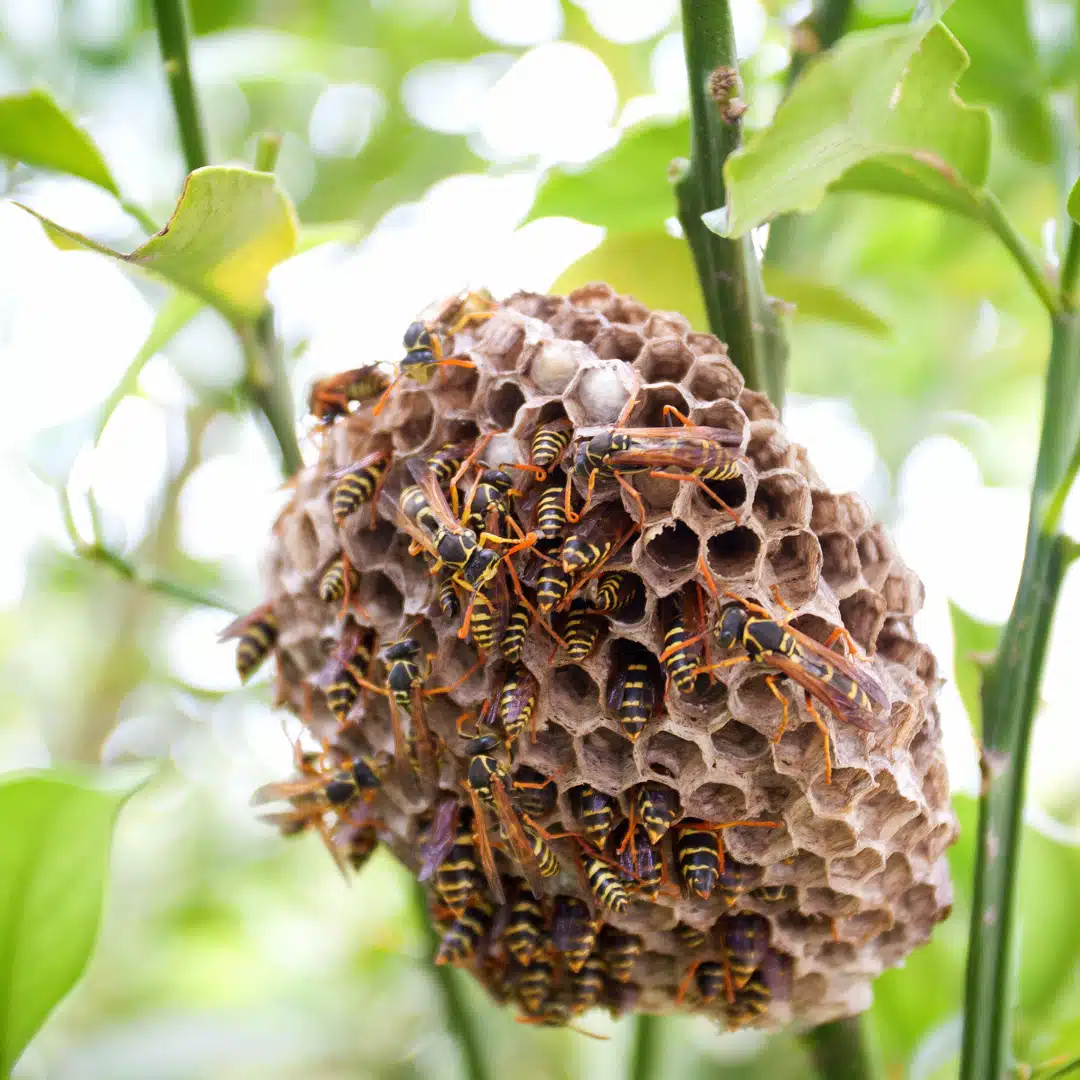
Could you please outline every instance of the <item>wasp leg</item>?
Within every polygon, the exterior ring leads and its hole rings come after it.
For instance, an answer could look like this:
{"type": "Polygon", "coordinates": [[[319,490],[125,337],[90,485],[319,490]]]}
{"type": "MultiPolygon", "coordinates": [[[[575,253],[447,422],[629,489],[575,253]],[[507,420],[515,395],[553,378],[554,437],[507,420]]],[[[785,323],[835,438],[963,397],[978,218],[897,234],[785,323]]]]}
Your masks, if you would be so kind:
{"type": "Polygon", "coordinates": [[[827,725],[818,712],[812,698],[807,693],[806,704],[813,721],[822,732],[824,743],[825,765],[825,784],[831,784],[832,766],[830,748],[830,733],[827,725]]]}
{"type": "Polygon", "coordinates": [[[787,698],[779,689],[777,685],[777,676],[773,675],[766,676],[765,682],[771,692],[780,702],[782,709],[782,719],[779,729],[771,741],[775,744],[779,742],[788,725],[789,717],[789,703],[787,698]]]}
{"type": "Polygon", "coordinates": [[[731,516],[736,523],[741,523],[741,520],[736,512],[729,507],[719,496],[715,494],[701,478],[692,474],[672,473],[655,470],[649,473],[651,477],[670,479],[684,483],[692,483],[701,489],[707,496],[718,504],[725,512],[731,516]]]}

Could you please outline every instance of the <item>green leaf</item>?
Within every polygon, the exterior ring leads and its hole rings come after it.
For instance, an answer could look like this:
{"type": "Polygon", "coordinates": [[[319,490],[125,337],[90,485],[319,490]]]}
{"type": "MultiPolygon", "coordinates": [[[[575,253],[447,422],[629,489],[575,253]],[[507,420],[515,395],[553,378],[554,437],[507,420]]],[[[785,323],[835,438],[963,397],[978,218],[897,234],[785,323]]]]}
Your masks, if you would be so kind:
{"type": "Polygon", "coordinates": [[[801,275],[792,274],[767,264],[763,268],[764,285],[769,295],[793,306],[795,315],[824,321],[862,331],[879,338],[887,338],[892,334],[889,325],[871,310],[840,289],[801,275]]]}
{"type": "Polygon", "coordinates": [[[984,109],[965,105],[955,93],[955,81],[967,66],[966,53],[941,23],[919,22],[848,34],[824,57],[811,66],[776,113],[775,120],[725,163],[728,198],[727,234],[736,236],[781,213],[816,208],[829,186],[855,165],[885,155],[923,165],[915,178],[928,171],[953,187],[980,189],[986,180],[990,142],[989,116],[984,109]]]}
{"type": "Polygon", "coordinates": [[[273,175],[235,167],[210,167],[191,172],[172,216],[164,228],[127,256],[56,223],[28,207],[22,207],[40,219],[51,239],[60,247],[75,247],[98,252],[154,274],[217,308],[235,323],[256,319],[265,307],[266,276],[273,267],[296,252],[297,224],[294,208],[273,175]]]}
{"type": "Polygon", "coordinates": [[[954,670],[957,688],[966,709],[972,729],[978,739],[982,734],[981,690],[984,668],[991,661],[1000,639],[1002,627],[976,620],[950,601],[949,610],[954,642],[954,670]]]}
{"type": "Polygon", "coordinates": [[[92,140],[58,104],[46,90],[37,89],[24,93],[0,98],[0,156],[11,158],[28,165],[69,174],[86,180],[118,196],[118,189],[101,153],[92,140]]]}
{"type": "Polygon", "coordinates": [[[548,216],[565,216],[605,227],[611,231],[638,232],[661,228],[665,220],[675,214],[676,206],[668,172],[672,160],[689,152],[689,122],[685,117],[677,120],[650,122],[628,129],[611,150],[576,171],[556,167],[545,176],[527,220],[548,216]]]}
{"type": "Polygon", "coordinates": [[[66,995],[86,967],[96,934],[108,866],[109,849],[115,816],[132,789],[109,792],[54,771],[19,775],[0,783],[0,1075],[7,1076],[25,1047],[58,1002],[66,995]]]}
{"type": "Polygon", "coordinates": [[[1080,179],[1078,179],[1072,189],[1068,198],[1067,209],[1070,216],[1075,222],[1080,223],[1080,179]]]}

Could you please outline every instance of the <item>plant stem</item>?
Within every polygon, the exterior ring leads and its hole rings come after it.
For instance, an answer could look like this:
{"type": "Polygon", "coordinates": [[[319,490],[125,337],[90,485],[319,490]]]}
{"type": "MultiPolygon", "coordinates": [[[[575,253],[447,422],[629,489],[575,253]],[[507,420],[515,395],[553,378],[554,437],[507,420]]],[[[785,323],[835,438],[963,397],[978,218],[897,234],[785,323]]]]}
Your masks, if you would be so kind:
{"type": "Polygon", "coordinates": [[[876,1075],[878,1071],[864,1021],[859,1017],[852,1017],[817,1026],[802,1037],[819,1076],[828,1080],[862,1080],[876,1075]]]}
{"type": "Polygon", "coordinates": [[[1042,432],[1033,485],[1026,552],[1017,594],[995,658],[986,673],[982,688],[983,725],[982,784],[966,988],[961,1080],[997,1080],[1005,1075],[1010,1059],[1016,881],[1018,877],[1028,751],[1052,620],[1064,575],[1076,548],[1058,529],[1063,496],[1080,445],[1080,313],[1070,312],[1054,316],[1045,394],[1042,432]]]}
{"type": "Polygon", "coordinates": [[[643,1013],[637,1016],[634,1023],[633,1042],[627,1073],[628,1080],[651,1080],[662,1075],[663,1070],[660,1066],[660,1056],[662,1048],[662,1030],[660,1016],[643,1013]]]}
{"type": "Polygon", "coordinates": [[[304,464],[296,434],[293,406],[285,374],[281,345],[273,332],[273,313],[269,308],[254,326],[237,326],[246,360],[245,393],[263,415],[279,450],[283,474],[289,478],[304,464]]]}
{"type": "Polygon", "coordinates": [[[853,6],[853,0],[815,0],[811,14],[796,27],[792,45],[792,58],[787,75],[787,90],[792,86],[809,60],[832,46],[843,34],[853,6]],[[805,35],[800,39],[798,35],[800,30],[805,35]]]}
{"type": "Polygon", "coordinates": [[[982,192],[978,200],[983,220],[999,238],[1010,253],[1034,291],[1052,316],[1060,310],[1061,306],[1051,287],[1042,267],[1038,264],[1036,256],[1011,223],[997,199],[989,192],[982,192]]]}
{"type": "Polygon", "coordinates": [[[1080,307],[1080,295],[1077,288],[1080,283],[1080,223],[1071,221],[1069,236],[1060,275],[1060,289],[1062,306],[1068,311],[1073,311],[1080,307]]]}
{"type": "Polygon", "coordinates": [[[480,1048],[480,1041],[472,1022],[472,1015],[461,996],[456,974],[452,967],[435,965],[432,960],[439,946],[439,939],[428,913],[428,900],[426,891],[421,883],[413,878],[410,882],[412,906],[424,937],[425,961],[441,993],[447,1026],[455,1038],[462,1054],[465,1076],[470,1080],[490,1080],[488,1069],[480,1048]]]}
{"type": "Polygon", "coordinates": [[[273,172],[282,146],[282,137],[280,133],[273,131],[262,131],[257,137],[254,154],[253,164],[255,171],[268,172],[273,172]]]}
{"type": "Polygon", "coordinates": [[[208,164],[209,160],[204,135],[204,130],[192,80],[189,55],[189,32],[185,0],[152,0],[161,55],[177,121],[187,172],[191,172],[208,164]]]}
{"type": "Polygon", "coordinates": [[[234,606],[186,585],[155,576],[142,574],[130,563],[122,557],[98,544],[79,546],[77,554],[91,562],[96,562],[110,567],[117,575],[143,590],[161,595],[188,604],[218,609],[235,615],[240,613],[234,606]]]}
{"type": "Polygon", "coordinates": [[[766,391],[779,407],[782,400],[786,352],[782,338],[775,332],[776,317],[767,304],[751,236],[735,239],[718,236],[704,225],[702,214],[725,206],[726,196],[722,170],[725,161],[740,143],[740,125],[737,119],[726,120],[709,89],[709,78],[721,68],[735,73],[737,65],[732,20],[727,0],[682,0],[683,35],[690,86],[691,124],[690,162],[676,183],[680,222],[694,258],[711,330],[728,344],[730,355],[751,388],[766,391]]]}

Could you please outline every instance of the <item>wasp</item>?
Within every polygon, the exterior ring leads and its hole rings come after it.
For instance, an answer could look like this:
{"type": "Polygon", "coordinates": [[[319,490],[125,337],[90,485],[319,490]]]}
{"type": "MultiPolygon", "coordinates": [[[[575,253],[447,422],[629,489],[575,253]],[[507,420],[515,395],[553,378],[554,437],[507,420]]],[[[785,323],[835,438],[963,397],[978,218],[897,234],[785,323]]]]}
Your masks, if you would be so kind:
{"type": "Polygon", "coordinates": [[[590,890],[599,903],[619,915],[624,914],[629,908],[629,897],[624,886],[617,873],[602,859],[586,854],[583,859],[583,867],[590,890]]]}
{"type": "Polygon", "coordinates": [[[556,950],[562,953],[571,972],[579,972],[594,949],[597,935],[597,926],[593,919],[588,906],[579,898],[566,895],[557,895],[554,901],[552,940],[556,950]]]}
{"type": "Polygon", "coordinates": [[[399,373],[384,391],[374,410],[376,416],[384,407],[394,386],[403,378],[408,377],[422,385],[430,381],[439,366],[476,367],[470,360],[446,355],[454,337],[471,324],[481,322],[494,315],[495,301],[487,291],[470,292],[460,293],[444,304],[432,321],[418,320],[409,325],[403,336],[403,342],[406,352],[399,365],[399,373]]]}
{"type": "Polygon", "coordinates": [[[468,741],[464,750],[469,759],[465,787],[474,811],[475,833],[483,867],[493,894],[499,904],[505,903],[505,895],[495,862],[484,819],[484,805],[494,810],[500,828],[535,897],[543,894],[541,879],[558,868],[557,860],[541,834],[533,828],[527,830],[514,808],[507,787],[512,783],[504,767],[492,754],[500,742],[494,735],[482,735],[468,741]],[[541,853],[542,863],[537,853],[538,848],[541,853]]]}
{"type": "Polygon", "coordinates": [[[588,602],[578,596],[572,603],[567,615],[563,635],[567,645],[567,653],[572,660],[579,661],[586,659],[593,649],[606,624],[605,620],[591,612],[588,602]]]}
{"type": "Polygon", "coordinates": [[[593,604],[594,609],[614,617],[627,607],[634,591],[634,575],[624,570],[607,571],[598,578],[595,598],[593,604]]]}
{"type": "MultiPolygon", "coordinates": [[[[535,725],[536,709],[539,692],[539,683],[528,669],[520,665],[515,665],[508,672],[503,682],[497,701],[496,717],[498,725],[502,729],[507,747],[508,753],[526,726],[531,722],[535,725]]],[[[535,726],[532,731],[535,737],[535,726]]]]}
{"type": "Polygon", "coordinates": [[[358,873],[366,864],[377,848],[378,844],[378,835],[374,826],[370,825],[349,826],[345,834],[342,846],[344,856],[354,873],[358,873]]]}
{"type": "Polygon", "coordinates": [[[596,1005],[603,991],[607,967],[603,957],[597,952],[593,952],[577,971],[572,973],[570,980],[571,1002],[571,1011],[573,1015],[579,1015],[596,1005]]]}
{"type": "Polygon", "coordinates": [[[609,510],[602,509],[582,517],[580,525],[564,542],[560,554],[561,565],[566,572],[576,576],[591,570],[609,557],[623,529],[619,514],[614,514],[609,510]]]}
{"type": "Polygon", "coordinates": [[[383,451],[375,451],[335,474],[337,480],[331,496],[331,512],[337,526],[341,527],[348,518],[366,504],[371,503],[373,507],[371,515],[371,528],[375,527],[377,519],[374,509],[374,503],[391,464],[391,456],[383,451]]]}
{"type": "Polygon", "coordinates": [[[462,516],[462,520],[466,526],[475,530],[493,529],[508,509],[508,497],[514,492],[512,480],[508,474],[498,469],[484,469],[478,475],[467,497],[462,516]]]}
{"type": "MultiPolygon", "coordinates": [[[[692,651],[691,643],[694,639],[687,625],[684,599],[681,590],[662,598],[660,606],[660,615],[664,638],[664,648],[659,658],[664,665],[668,679],[674,684],[679,693],[685,696],[694,692],[697,684],[700,658],[696,651],[692,651]]],[[[701,608],[699,603],[697,610],[700,619],[701,608]]]]}
{"type": "Polygon", "coordinates": [[[573,425],[569,418],[562,416],[537,428],[531,441],[529,463],[525,465],[519,464],[513,467],[533,472],[541,483],[547,479],[548,472],[561,458],[570,441],[573,431],[573,425]]]}
{"type": "MultiPolygon", "coordinates": [[[[762,915],[746,912],[726,916],[723,929],[726,967],[731,984],[736,991],[744,987],[763,960],[769,949],[769,923],[762,915]]],[[[734,999],[729,994],[729,1001],[734,999]]]]}
{"type": "Polygon", "coordinates": [[[634,967],[644,948],[643,938],[635,934],[619,931],[609,924],[602,929],[599,941],[600,952],[606,963],[609,976],[617,983],[629,983],[632,979],[634,967]]]}
{"type": "Polygon", "coordinates": [[[677,940],[682,947],[689,951],[697,951],[705,946],[708,935],[706,931],[686,923],[678,923],[673,931],[677,940]]]}
{"type": "Polygon", "coordinates": [[[474,896],[466,905],[464,911],[458,916],[442,938],[435,959],[436,965],[452,964],[459,965],[469,960],[475,953],[480,942],[490,930],[494,917],[494,908],[489,900],[482,896],[474,896]]]}
{"type": "Polygon", "coordinates": [[[541,569],[537,579],[536,595],[537,599],[537,606],[542,613],[547,613],[560,604],[567,596],[573,584],[573,577],[559,565],[545,564],[541,569]]]}
{"type": "Polygon", "coordinates": [[[720,870],[718,886],[721,899],[728,908],[733,907],[742,896],[750,892],[756,885],[760,877],[758,868],[741,863],[729,857],[725,857],[720,870]]]}
{"type": "Polygon", "coordinates": [[[510,905],[509,916],[502,939],[517,962],[524,967],[528,967],[541,949],[546,922],[543,909],[540,903],[528,889],[518,887],[510,905]]]}
{"type": "Polygon", "coordinates": [[[236,670],[242,682],[246,682],[259,668],[276,644],[278,636],[278,623],[269,602],[235,620],[220,633],[219,640],[223,641],[233,638],[238,638],[236,653],[236,670]]]}
{"type": "Polygon", "coordinates": [[[646,511],[640,495],[625,478],[629,474],[646,472],[653,477],[694,484],[732,516],[738,517],[708,486],[709,482],[729,481],[741,477],[741,457],[733,450],[741,445],[741,434],[724,429],[695,425],[671,405],[664,406],[665,418],[678,420],[683,427],[629,428],[624,426],[636,402],[636,395],[631,395],[614,426],[593,437],[579,446],[575,457],[574,472],[588,482],[585,510],[590,505],[596,479],[614,477],[638,508],[640,524],[645,523],[646,511]],[[669,472],[670,468],[685,471],[669,472]]]}
{"type": "Polygon", "coordinates": [[[364,677],[361,672],[367,673],[373,658],[373,632],[361,627],[355,623],[350,623],[327,663],[314,681],[325,693],[327,705],[340,724],[344,725],[361,691],[364,677]]]}
{"type": "Polygon", "coordinates": [[[485,878],[477,861],[476,842],[470,818],[467,811],[461,814],[456,827],[450,834],[450,844],[441,858],[437,860],[434,871],[435,887],[445,904],[457,915],[462,914],[469,899],[483,890],[485,878]]]}
{"type": "Polygon", "coordinates": [[[635,820],[643,826],[652,845],[658,844],[681,813],[678,794],[671,789],[657,784],[645,783],[636,788],[633,807],[635,820]]]}
{"type": "Polygon", "coordinates": [[[445,443],[425,460],[426,468],[435,475],[440,485],[447,486],[451,484],[454,477],[469,451],[469,443],[465,442],[445,443]]]}
{"type": "Polygon", "coordinates": [[[449,619],[456,619],[461,613],[460,603],[457,595],[455,583],[452,577],[444,574],[439,584],[437,601],[442,614],[449,619]]]}
{"type": "MultiPolygon", "coordinates": [[[[826,783],[831,783],[830,730],[813,703],[816,699],[839,719],[868,732],[880,731],[889,724],[886,714],[890,704],[886,692],[870,673],[828,647],[832,643],[822,644],[787,625],[776,622],[764,608],[728,593],[736,601],[721,610],[716,639],[722,648],[731,649],[737,642],[745,649],[745,656],[730,658],[708,666],[710,670],[745,662],[772,666],[795,681],[805,691],[808,711],[824,738],[826,783]]],[[[783,714],[777,741],[788,725],[789,703],[776,684],[776,677],[769,675],[765,681],[782,706],[783,714]]]]}
{"type": "Polygon", "coordinates": [[[335,603],[342,600],[346,601],[351,592],[355,590],[359,583],[359,575],[344,555],[339,555],[330,564],[320,577],[318,588],[319,599],[326,603],[335,603]]]}
{"type": "Polygon", "coordinates": [[[764,974],[757,971],[734,996],[734,1000],[728,1004],[727,1013],[729,1027],[733,1029],[749,1026],[768,1011],[773,997],[772,991],[764,974]]]}
{"type": "Polygon", "coordinates": [[[529,605],[519,601],[512,607],[505,627],[499,640],[499,648],[504,658],[513,663],[518,663],[521,658],[527,634],[532,622],[532,609],[529,605]]]}
{"type": "Polygon", "coordinates": [[[564,494],[565,480],[559,479],[544,488],[536,501],[534,513],[534,525],[537,535],[544,540],[555,540],[561,538],[567,525],[567,518],[564,505],[565,499],[564,494]]]}
{"type": "Polygon", "coordinates": [[[316,381],[310,390],[308,407],[311,415],[320,422],[327,425],[347,414],[352,404],[365,402],[386,392],[390,384],[389,376],[376,365],[369,365],[350,370],[316,381]]]}
{"type": "Polygon", "coordinates": [[[517,768],[513,777],[514,801],[520,809],[534,819],[544,816],[554,809],[557,797],[557,792],[553,785],[553,779],[531,767],[523,765],[517,768]]]}
{"type": "Polygon", "coordinates": [[[647,900],[654,901],[658,898],[664,879],[663,859],[660,851],[651,843],[646,835],[641,835],[640,827],[624,820],[616,828],[611,837],[611,845],[624,875],[634,881],[636,894],[647,900]]]}
{"type": "Polygon", "coordinates": [[[657,708],[657,698],[652,669],[647,661],[645,651],[641,649],[627,652],[624,656],[612,684],[608,699],[609,708],[617,714],[624,735],[632,742],[636,741],[657,708]]]}
{"type": "Polygon", "coordinates": [[[718,886],[722,898],[730,908],[738,897],[753,888],[759,876],[756,868],[748,867],[724,855],[721,834],[724,829],[734,827],[782,828],[784,823],[771,821],[732,821],[715,824],[695,821],[680,824],[675,827],[675,855],[685,889],[688,893],[707,900],[718,886]]]}
{"type": "Polygon", "coordinates": [[[514,992],[519,1004],[526,1013],[534,1016],[540,1014],[551,992],[554,975],[554,968],[549,956],[542,953],[534,957],[530,965],[524,968],[517,974],[514,984],[514,992]]]}
{"type": "Polygon", "coordinates": [[[778,903],[787,902],[793,899],[795,891],[791,885],[780,884],[782,885],[759,886],[753,890],[752,895],[763,902],[768,903],[778,903]]]}
{"type": "Polygon", "coordinates": [[[576,792],[578,812],[585,838],[598,850],[603,848],[614,825],[616,801],[610,796],[586,784],[578,788],[576,792]]]}

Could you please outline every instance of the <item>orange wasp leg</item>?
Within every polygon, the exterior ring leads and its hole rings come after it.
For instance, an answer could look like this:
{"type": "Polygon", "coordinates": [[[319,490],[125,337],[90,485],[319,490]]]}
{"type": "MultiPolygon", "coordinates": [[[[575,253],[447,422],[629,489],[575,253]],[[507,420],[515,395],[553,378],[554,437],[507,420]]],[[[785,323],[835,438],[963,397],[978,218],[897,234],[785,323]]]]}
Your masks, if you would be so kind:
{"type": "Polygon", "coordinates": [[[718,504],[738,525],[742,521],[736,512],[730,507],[714,492],[708,486],[699,476],[693,474],[664,472],[659,470],[654,470],[649,473],[650,477],[658,478],[671,479],[678,482],[694,484],[710,498],[718,504]]]}
{"type": "Polygon", "coordinates": [[[807,692],[806,699],[807,708],[813,721],[818,727],[822,733],[824,742],[825,766],[825,784],[831,784],[832,768],[830,746],[830,733],[827,725],[818,712],[811,697],[807,692]]]}
{"type": "Polygon", "coordinates": [[[471,666],[456,680],[451,684],[431,689],[424,689],[424,696],[433,696],[441,694],[448,694],[453,692],[459,688],[474,674],[482,668],[484,661],[479,659],[471,666]]]}
{"type": "Polygon", "coordinates": [[[787,698],[779,689],[777,685],[778,677],[774,675],[770,675],[765,678],[765,682],[773,696],[780,702],[782,709],[782,718],[780,726],[776,734],[771,741],[775,744],[779,742],[785,731],[788,725],[789,719],[789,703],[787,698]]]}
{"type": "MultiPolygon", "coordinates": [[[[479,438],[470,454],[465,458],[451,479],[450,483],[451,489],[456,485],[479,458],[492,438],[497,435],[506,433],[504,428],[486,433],[479,438]]],[[[468,361],[468,366],[475,367],[472,363],[468,361]]]]}
{"type": "Polygon", "coordinates": [[[670,416],[675,417],[679,422],[685,426],[691,427],[696,426],[693,422],[682,413],[674,406],[669,403],[664,405],[662,413],[665,420],[670,416]]]}

